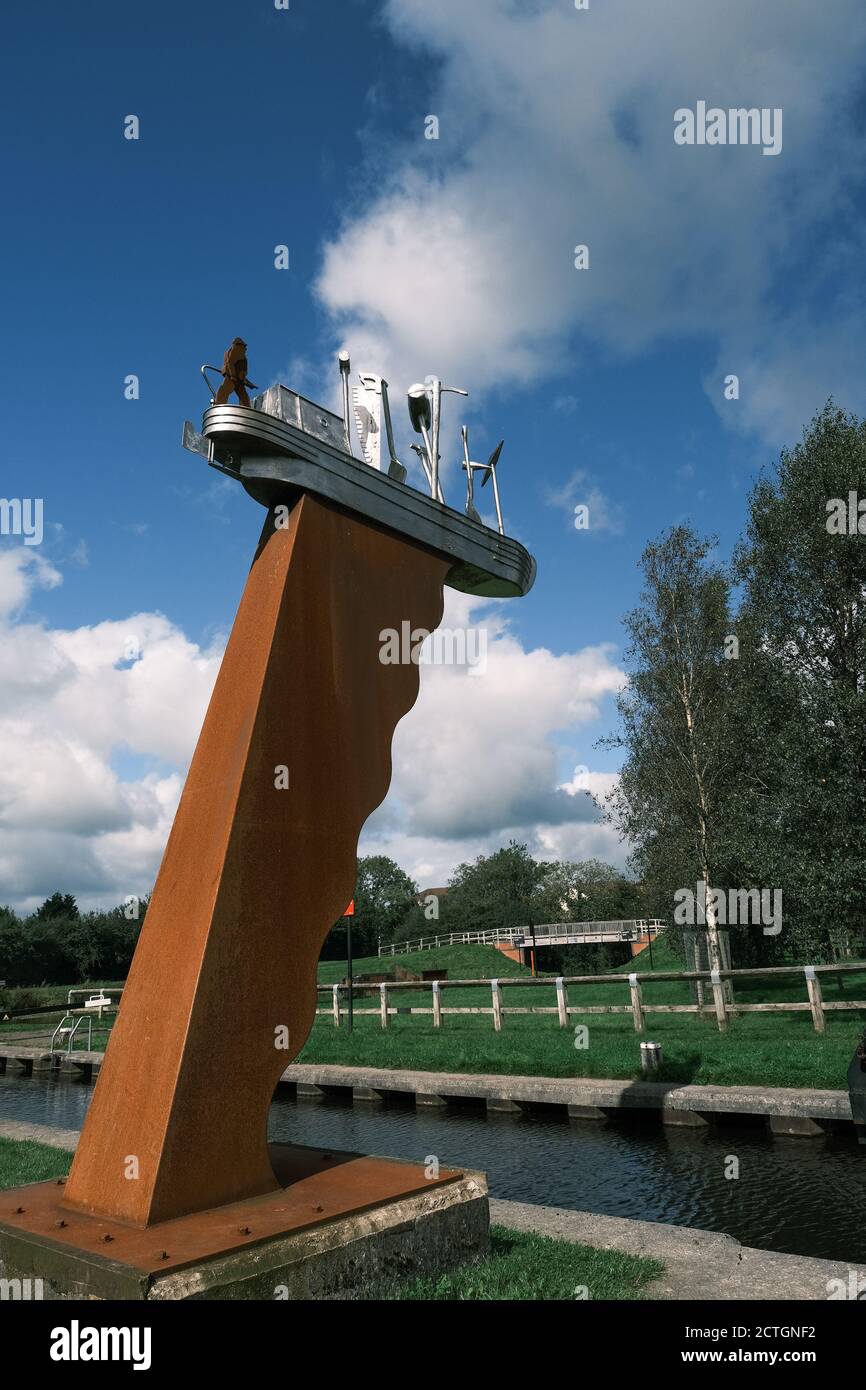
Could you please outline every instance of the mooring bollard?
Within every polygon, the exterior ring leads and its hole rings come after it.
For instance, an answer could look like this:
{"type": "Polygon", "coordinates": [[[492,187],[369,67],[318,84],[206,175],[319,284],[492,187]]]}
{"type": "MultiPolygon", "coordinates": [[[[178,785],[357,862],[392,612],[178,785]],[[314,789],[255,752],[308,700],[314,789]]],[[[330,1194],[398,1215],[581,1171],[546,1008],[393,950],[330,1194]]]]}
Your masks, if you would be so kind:
{"type": "Polygon", "coordinates": [[[640,1042],[641,1070],[644,1075],[650,1075],[660,1071],[663,1059],[662,1046],[654,1042],[640,1042]]]}

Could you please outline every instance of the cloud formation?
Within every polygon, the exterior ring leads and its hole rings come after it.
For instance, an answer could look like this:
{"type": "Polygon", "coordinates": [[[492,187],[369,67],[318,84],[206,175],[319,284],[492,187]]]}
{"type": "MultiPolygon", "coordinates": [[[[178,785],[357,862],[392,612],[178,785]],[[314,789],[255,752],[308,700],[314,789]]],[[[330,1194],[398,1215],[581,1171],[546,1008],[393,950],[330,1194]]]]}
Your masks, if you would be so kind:
{"type": "MultiPolygon", "coordinates": [[[[430,104],[441,125],[434,159],[420,109],[415,140],[375,151],[381,192],[350,217],[326,249],[317,291],[339,334],[360,360],[378,362],[394,383],[407,384],[431,371],[476,389],[531,382],[578,364],[588,350],[623,358],[683,334],[717,344],[720,371],[741,373],[744,409],[726,413],[712,372],[707,387],[723,418],[775,441],[802,417],[803,379],[816,406],[836,382],[832,365],[795,331],[799,322],[817,313],[823,342],[850,323],[851,311],[817,271],[825,257],[862,262],[863,232],[836,248],[828,213],[847,204],[851,171],[862,166],[863,134],[856,115],[866,41],[866,9],[859,0],[837,0],[832,24],[815,0],[730,0],[724,5],[671,0],[666,5],[608,3],[580,12],[559,0],[436,0],[386,0],[383,13],[397,40],[434,58],[440,74],[430,104]],[[681,146],[674,143],[674,111],[702,99],[710,105],[784,109],[785,148],[770,160],[755,146],[681,146]],[[574,270],[574,247],[589,246],[590,269],[574,270]]],[[[854,405],[865,389],[852,379],[854,405]]]]}
{"type": "MultiPolygon", "coordinates": [[[[84,906],[120,902],[126,894],[145,894],[152,886],[222,654],[222,641],[203,651],[161,614],[146,613],[68,631],[28,619],[27,602],[33,594],[61,583],[59,571],[31,551],[21,548],[0,551],[0,902],[29,910],[56,889],[74,893],[84,906]]],[[[517,836],[541,852],[601,853],[600,845],[619,858],[614,836],[597,822],[597,812],[581,787],[560,781],[558,744],[574,740],[624,679],[607,645],[556,656],[544,648],[525,648],[509,627],[505,606],[447,591],[445,628],[480,627],[486,639],[485,669],[472,675],[468,666],[425,665],[419,702],[396,731],[392,790],[362,836],[362,851],[388,853],[425,883],[447,878],[456,863],[517,836]]]]}
{"type": "Polygon", "coordinates": [[[53,628],[26,618],[26,604],[33,591],[57,587],[62,575],[44,559],[23,547],[0,551],[0,901],[30,909],[55,889],[74,892],[84,904],[118,902],[127,894],[144,894],[152,885],[182,785],[182,775],[194,745],[219,662],[221,643],[203,652],[161,614],[136,614],[125,623],[107,622],[71,630],[53,628]]]}

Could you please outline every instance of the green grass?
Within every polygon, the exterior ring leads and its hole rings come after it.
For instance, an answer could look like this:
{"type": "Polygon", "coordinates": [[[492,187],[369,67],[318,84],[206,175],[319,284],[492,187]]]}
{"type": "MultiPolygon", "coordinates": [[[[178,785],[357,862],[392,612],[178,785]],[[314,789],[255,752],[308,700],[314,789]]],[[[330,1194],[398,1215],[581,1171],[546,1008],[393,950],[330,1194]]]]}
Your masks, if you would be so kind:
{"type": "MultiPolygon", "coordinates": [[[[502,1033],[494,1033],[490,1014],[444,1016],[442,1030],[433,1030],[431,1015],[396,1015],[386,1032],[379,1027],[378,989],[356,995],[356,1009],[375,1008],[374,1015],[356,1014],[354,1034],[335,1029],[329,1015],[319,1016],[298,1061],[427,1071],[631,1079],[639,1077],[640,1041],[629,1014],[572,1016],[568,1031],[559,1029],[556,1014],[505,1015],[502,1033]],[[575,1050],[574,1027],[583,1021],[590,1032],[588,1049],[575,1050]]],[[[732,1019],[727,1034],[719,1034],[713,1015],[647,1015],[645,1038],[661,1043],[665,1062],[659,1079],[678,1084],[756,1085],[844,1089],[850,1057],[866,1023],[866,1011],[828,1012],[825,1035],[815,1035],[809,1013],[746,1015],[732,1019]]],[[[448,969],[450,979],[529,979],[530,971],[490,946],[472,945],[355,960],[355,974],[382,972],[399,963],[411,970],[448,969]]],[[[612,972],[610,984],[570,987],[570,1005],[628,1004],[629,995],[623,978],[633,967],[642,973],[649,971],[649,952],[612,972]]],[[[796,978],[776,982],[772,978],[735,982],[735,999],[742,1003],[806,1001],[805,984],[796,978]]],[[[548,986],[506,986],[502,998],[506,1007],[555,1007],[553,976],[548,986]]],[[[653,981],[643,984],[644,1003],[691,1003],[690,986],[685,982],[653,981]]],[[[825,1000],[866,999],[865,972],[822,982],[825,1000]]],[[[442,991],[444,1007],[490,1007],[490,990],[469,987],[442,991]]],[[[0,1039],[22,1033],[50,1033],[59,1019],[59,1013],[0,1025],[0,1039]]],[[[430,987],[392,992],[391,1006],[431,1008],[430,987]]],[[[663,938],[653,945],[653,966],[657,972],[682,968],[663,938]]],[[[345,962],[320,962],[319,983],[332,984],[345,977],[345,962]]],[[[65,999],[66,987],[34,992],[65,999]]],[[[94,1027],[94,1046],[102,1048],[107,1034],[94,1027]]],[[[323,993],[318,1005],[325,1008],[330,1000],[323,993]]],[[[86,1034],[80,1035],[78,1046],[86,1046],[86,1034]]]]}
{"type": "Polygon", "coordinates": [[[664,1273],[660,1262],[537,1235],[491,1227],[491,1252],[486,1259],[440,1276],[416,1279],[396,1288],[388,1297],[398,1301],[573,1301],[588,1297],[593,1300],[637,1300],[645,1297],[647,1285],[664,1273]]]}
{"type": "MultiPolygon", "coordinates": [[[[354,1033],[335,1029],[329,1016],[320,1016],[298,1061],[436,1071],[630,1079],[639,1077],[640,1041],[629,1015],[572,1015],[569,1030],[560,1030],[556,1015],[505,1015],[502,1033],[494,1033],[490,1015],[444,1015],[442,1030],[434,1031],[430,1015],[396,1015],[387,1031],[381,1030],[378,1014],[356,1015],[354,1033]],[[589,1048],[575,1050],[573,1029],[583,1020],[589,1031],[589,1048]]],[[[727,1034],[719,1034],[713,1015],[647,1015],[645,1038],[661,1043],[665,1060],[660,1079],[676,1083],[844,1088],[851,1056],[866,1021],[866,1011],[827,1013],[825,1035],[815,1035],[809,1013],[746,1015],[732,1019],[727,1034]]],[[[395,960],[411,969],[448,967],[450,978],[527,977],[530,972],[489,946],[468,946],[406,955],[395,960]]],[[[611,984],[570,987],[570,1005],[628,1004],[629,995],[622,978],[635,968],[642,973],[649,969],[648,951],[612,973],[611,984]]],[[[798,980],[774,981],[763,979],[735,983],[735,999],[744,1003],[806,1001],[805,985],[798,980]]],[[[548,987],[506,987],[502,996],[505,1007],[555,1006],[553,983],[548,987]]],[[[644,1003],[691,1003],[689,983],[656,981],[643,984],[644,1003]]],[[[823,981],[825,1000],[866,998],[866,972],[846,977],[844,985],[823,981]]],[[[490,1007],[489,991],[469,988],[443,991],[443,1007],[490,1007]]],[[[654,970],[678,970],[682,966],[663,939],[653,945],[654,970]]],[[[430,989],[393,992],[391,1005],[430,1007],[430,989]]],[[[345,975],[345,964],[330,961],[320,968],[321,983],[332,983],[345,975]]],[[[356,973],[386,968],[391,958],[357,961],[356,973]]],[[[357,1008],[377,1008],[378,993],[358,995],[357,1008]]]]}
{"type": "MultiPolygon", "coordinates": [[[[454,945],[421,952],[417,951],[395,956],[367,957],[353,960],[353,974],[387,973],[399,965],[419,974],[426,969],[448,969],[450,979],[473,979],[488,978],[495,974],[499,977],[530,976],[532,972],[528,968],[509,958],[492,946],[476,945],[454,945]]],[[[346,973],[346,961],[321,961],[318,968],[319,984],[332,984],[341,981],[346,973]]]]}
{"type": "Polygon", "coordinates": [[[0,1189],[15,1187],[64,1176],[68,1173],[72,1159],[72,1153],[31,1141],[18,1141],[0,1138],[0,1189]]]}

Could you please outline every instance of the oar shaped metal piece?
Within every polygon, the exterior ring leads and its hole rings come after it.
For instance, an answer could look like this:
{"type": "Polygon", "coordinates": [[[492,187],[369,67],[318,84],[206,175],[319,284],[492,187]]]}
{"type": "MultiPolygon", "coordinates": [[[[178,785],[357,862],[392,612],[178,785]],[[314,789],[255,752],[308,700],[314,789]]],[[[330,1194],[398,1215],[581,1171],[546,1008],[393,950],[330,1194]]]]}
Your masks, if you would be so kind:
{"type": "Polygon", "coordinates": [[[484,475],[482,479],[482,488],[487,482],[492,476],[495,505],[499,532],[504,535],[504,529],[496,469],[505,441],[502,440],[490,456],[487,464],[484,468],[484,475]]]}
{"type": "Polygon", "coordinates": [[[463,467],[467,474],[467,497],[465,509],[467,516],[482,525],[482,519],[474,504],[474,471],[481,466],[471,461],[469,452],[468,435],[468,427],[463,425],[461,431],[464,455],[463,467]]]}

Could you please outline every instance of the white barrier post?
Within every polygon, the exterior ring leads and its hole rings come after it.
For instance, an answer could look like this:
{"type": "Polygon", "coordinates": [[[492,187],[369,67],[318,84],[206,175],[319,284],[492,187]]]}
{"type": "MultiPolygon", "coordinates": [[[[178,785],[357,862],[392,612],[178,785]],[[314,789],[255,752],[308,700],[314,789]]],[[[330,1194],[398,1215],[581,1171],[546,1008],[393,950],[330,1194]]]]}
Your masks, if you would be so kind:
{"type": "Polygon", "coordinates": [[[433,1026],[437,1029],[441,1027],[442,1019],[441,996],[440,983],[437,979],[432,982],[433,1002],[433,1026]]]}
{"type": "Polygon", "coordinates": [[[563,977],[556,978],[557,1003],[560,1028],[564,1029],[568,1027],[568,1008],[567,989],[563,977]]]}
{"type": "Polygon", "coordinates": [[[644,1032],[644,1019],[641,987],[636,973],[630,973],[629,979],[630,992],[635,1031],[639,1033],[644,1032]]]}
{"type": "Polygon", "coordinates": [[[491,981],[493,1015],[494,1027],[495,1031],[499,1032],[502,1028],[502,995],[501,988],[498,978],[491,981]]]}

